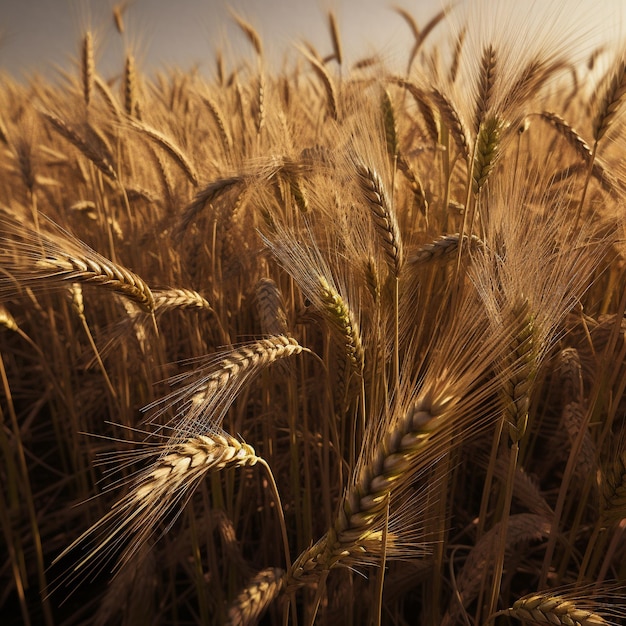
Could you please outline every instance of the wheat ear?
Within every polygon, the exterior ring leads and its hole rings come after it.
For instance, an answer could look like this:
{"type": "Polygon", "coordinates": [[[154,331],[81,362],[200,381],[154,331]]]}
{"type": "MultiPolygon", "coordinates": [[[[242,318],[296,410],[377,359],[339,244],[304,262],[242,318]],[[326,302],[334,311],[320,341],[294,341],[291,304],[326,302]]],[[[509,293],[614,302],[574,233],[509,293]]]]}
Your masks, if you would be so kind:
{"type": "Polygon", "coordinates": [[[160,406],[156,415],[166,413],[171,406],[176,405],[176,429],[183,433],[210,432],[221,424],[224,414],[234,399],[239,389],[262,369],[274,363],[308,351],[291,337],[277,335],[246,344],[226,352],[210,357],[207,363],[200,363],[192,372],[181,374],[170,379],[170,383],[178,384],[192,377],[197,379],[165,397],[147,406],[146,411],[160,406]]]}
{"type": "Polygon", "coordinates": [[[117,175],[109,160],[94,148],[91,143],[79,135],[77,131],[66,122],[52,113],[44,111],[39,111],[42,116],[46,119],[57,132],[75,146],[79,150],[104,174],[112,180],[117,181],[117,175]]]}
{"type": "Polygon", "coordinates": [[[415,401],[390,432],[383,436],[367,463],[361,465],[342,499],[338,515],[333,525],[315,545],[301,553],[285,576],[285,585],[288,591],[318,581],[325,572],[337,566],[363,562],[364,556],[372,546],[373,539],[385,524],[388,502],[393,492],[398,493],[414,476],[419,467],[418,458],[429,445],[433,433],[444,425],[452,413],[459,399],[443,390],[437,394],[425,392],[415,401]]]}
{"type": "Polygon", "coordinates": [[[165,290],[153,290],[154,304],[155,312],[158,313],[175,309],[189,309],[213,311],[212,307],[206,299],[200,294],[193,290],[178,288],[172,288],[165,290]]]}
{"type": "Polygon", "coordinates": [[[570,600],[548,591],[544,593],[530,595],[516,601],[511,608],[507,609],[503,613],[515,618],[541,624],[549,624],[567,626],[610,626],[608,622],[598,613],[584,609],[577,608],[575,600],[570,600]]]}
{"type": "Polygon", "coordinates": [[[593,123],[593,136],[596,143],[601,140],[616,117],[619,109],[626,94],[626,61],[621,60],[609,83],[593,123]]]}
{"type": "Polygon", "coordinates": [[[357,160],[355,164],[358,185],[365,199],[381,242],[390,267],[396,277],[399,276],[404,260],[402,239],[395,213],[392,208],[390,200],[382,180],[376,171],[357,160]]]}
{"type": "MultiPolygon", "coordinates": [[[[148,312],[154,312],[154,297],[147,283],[139,276],[125,267],[102,256],[81,241],[59,228],[59,236],[30,233],[18,225],[8,232],[3,229],[0,233],[0,241],[11,245],[19,255],[12,254],[10,249],[0,250],[0,266],[22,285],[49,286],[50,282],[71,283],[75,282],[96,285],[115,292],[134,302],[148,312]],[[22,240],[15,239],[8,235],[19,236],[22,240]]],[[[9,289],[11,285],[3,278],[0,282],[0,290],[9,289]]]]}
{"type": "Polygon", "coordinates": [[[228,468],[254,465],[261,460],[250,445],[244,443],[222,431],[214,432],[182,439],[177,436],[164,444],[159,444],[147,450],[132,451],[126,454],[114,453],[107,461],[123,468],[135,460],[145,459],[156,456],[156,460],[143,470],[131,476],[132,488],[109,512],[71,544],[54,560],[55,564],[79,545],[99,539],[96,546],[74,565],[66,580],[71,583],[86,567],[96,568],[99,557],[106,562],[112,559],[123,539],[133,536],[133,540],[124,549],[117,568],[137,553],[146,539],[154,533],[154,525],[163,519],[178,503],[182,504],[174,516],[178,516],[199,482],[210,472],[218,472],[228,468]]]}
{"type": "Polygon", "coordinates": [[[199,185],[198,177],[195,169],[181,149],[171,140],[162,133],[151,127],[136,119],[128,119],[129,124],[132,128],[145,135],[162,148],[179,166],[190,182],[195,186],[199,185]]]}
{"type": "Polygon", "coordinates": [[[93,41],[92,33],[88,29],[83,38],[82,44],[81,67],[81,71],[83,90],[83,96],[86,107],[89,107],[93,92],[95,68],[94,58],[93,41]]]}
{"type": "Polygon", "coordinates": [[[441,260],[453,260],[459,248],[460,240],[464,249],[477,250],[484,250],[485,244],[478,236],[465,234],[461,237],[460,232],[455,234],[443,235],[434,241],[423,244],[409,255],[407,262],[410,266],[441,260]]]}
{"type": "Polygon", "coordinates": [[[279,568],[267,568],[259,572],[251,578],[228,608],[228,618],[226,624],[230,626],[248,626],[256,623],[269,605],[278,595],[282,589],[284,571],[279,568]]]}

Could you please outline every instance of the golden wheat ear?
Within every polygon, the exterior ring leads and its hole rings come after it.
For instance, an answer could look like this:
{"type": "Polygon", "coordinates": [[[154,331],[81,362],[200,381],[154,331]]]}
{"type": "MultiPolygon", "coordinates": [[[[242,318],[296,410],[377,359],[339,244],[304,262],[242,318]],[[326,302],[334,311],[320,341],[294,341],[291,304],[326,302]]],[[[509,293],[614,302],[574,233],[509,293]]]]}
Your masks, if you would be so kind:
{"type": "Polygon", "coordinates": [[[136,556],[151,537],[163,535],[171,528],[199,484],[209,473],[221,471],[228,468],[252,466],[261,460],[251,446],[223,431],[215,430],[202,435],[183,437],[176,432],[171,439],[160,435],[150,435],[151,439],[143,442],[139,449],[126,452],[113,452],[102,457],[102,462],[110,466],[113,472],[125,471],[137,463],[145,464],[144,468],[113,484],[111,488],[125,484],[129,485],[129,492],[115,503],[109,512],[83,533],[55,558],[53,565],[80,550],[87,550],[58,582],[51,592],[55,592],[65,585],[75,585],[84,576],[100,572],[117,560],[114,571],[136,556]],[[158,529],[166,519],[167,527],[158,529]]]}
{"type": "Polygon", "coordinates": [[[154,312],[154,298],[149,286],[141,277],[125,267],[99,254],[77,238],[50,220],[45,220],[50,229],[46,234],[42,231],[36,232],[13,220],[5,218],[0,226],[0,240],[3,244],[0,250],[0,266],[5,276],[0,279],[0,293],[10,293],[17,286],[44,290],[74,283],[80,283],[106,289],[117,293],[150,313],[154,312]]]}

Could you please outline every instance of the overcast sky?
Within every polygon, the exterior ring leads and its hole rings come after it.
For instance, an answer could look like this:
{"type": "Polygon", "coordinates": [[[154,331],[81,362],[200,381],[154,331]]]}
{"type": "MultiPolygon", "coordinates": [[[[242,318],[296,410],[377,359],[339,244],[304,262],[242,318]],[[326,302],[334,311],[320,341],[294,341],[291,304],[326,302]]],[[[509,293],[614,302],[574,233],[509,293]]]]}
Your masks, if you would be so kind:
{"type": "MultiPolygon", "coordinates": [[[[400,6],[408,10],[421,27],[442,8],[444,0],[231,0],[127,0],[128,7],[124,15],[125,32],[122,37],[115,29],[111,11],[117,0],[0,0],[0,68],[17,77],[24,77],[36,72],[51,76],[55,65],[69,70],[78,55],[80,38],[88,25],[96,32],[98,44],[98,71],[108,78],[121,70],[124,47],[129,44],[142,62],[142,69],[149,72],[171,66],[187,69],[196,64],[203,70],[211,72],[215,50],[222,48],[229,59],[250,53],[250,48],[230,17],[228,6],[254,25],[261,35],[268,56],[276,62],[289,50],[293,53],[293,44],[304,39],[313,43],[323,55],[332,51],[328,32],[327,13],[331,7],[337,16],[346,57],[352,61],[375,52],[381,53],[387,62],[405,63],[413,39],[407,24],[391,7],[400,6]]],[[[537,6],[560,6],[563,23],[577,20],[580,26],[592,28],[597,41],[615,33],[615,28],[621,24],[624,0],[537,0],[537,6]]],[[[501,7],[513,4],[527,8],[533,4],[531,0],[488,0],[486,5],[501,7]]],[[[457,0],[457,5],[468,5],[473,0],[457,0]]]]}

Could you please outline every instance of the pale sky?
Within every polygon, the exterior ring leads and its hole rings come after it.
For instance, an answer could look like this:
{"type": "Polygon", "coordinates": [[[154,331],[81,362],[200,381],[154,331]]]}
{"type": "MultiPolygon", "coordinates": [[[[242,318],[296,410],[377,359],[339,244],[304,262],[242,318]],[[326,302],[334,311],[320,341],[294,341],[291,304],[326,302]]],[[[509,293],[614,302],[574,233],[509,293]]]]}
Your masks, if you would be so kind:
{"type": "MultiPolygon", "coordinates": [[[[80,38],[88,25],[96,33],[98,44],[97,69],[105,77],[110,78],[122,70],[125,45],[131,45],[144,71],[174,67],[189,68],[196,64],[204,71],[212,71],[215,50],[221,48],[233,61],[252,52],[248,44],[229,16],[229,5],[260,32],[268,57],[278,63],[285,53],[294,56],[294,44],[306,38],[324,55],[332,52],[327,22],[328,9],[332,8],[337,16],[345,55],[350,62],[378,51],[387,62],[404,65],[413,40],[409,27],[391,6],[399,6],[409,11],[421,27],[442,8],[445,0],[230,0],[131,0],[124,16],[125,34],[121,37],[114,28],[111,9],[117,0],[0,0],[0,69],[18,77],[28,76],[35,72],[53,77],[55,65],[70,71],[78,56],[80,38]]],[[[589,28],[598,41],[615,34],[624,13],[625,0],[535,0],[537,7],[557,6],[564,24],[575,21],[578,29],[589,28]]],[[[532,11],[533,0],[486,0],[486,6],[506,12],[509,5],[532,11]]],[[[475,0],[457,0],[456,4],[461,10],[475,4],[475,0]]],[[[438,28],[444,33],[450,33],[444,23],[438,28]]]]}

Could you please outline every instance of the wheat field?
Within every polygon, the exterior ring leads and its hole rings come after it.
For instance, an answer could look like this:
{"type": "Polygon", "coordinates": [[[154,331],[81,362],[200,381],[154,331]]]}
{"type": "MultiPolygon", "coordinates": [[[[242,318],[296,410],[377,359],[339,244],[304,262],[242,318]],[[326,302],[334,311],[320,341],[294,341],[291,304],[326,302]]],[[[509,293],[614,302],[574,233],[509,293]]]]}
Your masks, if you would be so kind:
{"type": "Polygon", "coordinates": [[[579,39],[557,29],[547,14],[529,15],[524,28],[483,17],[451,30],[446,10],[419,26],[411,14],[398,10],[416,40],[399,70],[377,55],[346,65],[338,19],[328,13],[328,49],[299,44],[284,67],[275,70],[253,25],[233,14],[248,46],[235,61],[216,53],[212,75],[172,70],[148,77],[129,48],[118,77],[102,77],[94,57],[94,32],[88,29],[60,81],[19,82],[5,74],[0,83],[0,605],[2,625],[305,624],[464,626],[523,624],[624,625],[626,612],[626,167],[626,53],[618,47],[580,47],[579,39]]]}

